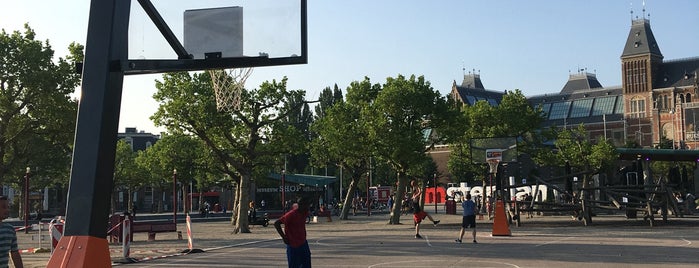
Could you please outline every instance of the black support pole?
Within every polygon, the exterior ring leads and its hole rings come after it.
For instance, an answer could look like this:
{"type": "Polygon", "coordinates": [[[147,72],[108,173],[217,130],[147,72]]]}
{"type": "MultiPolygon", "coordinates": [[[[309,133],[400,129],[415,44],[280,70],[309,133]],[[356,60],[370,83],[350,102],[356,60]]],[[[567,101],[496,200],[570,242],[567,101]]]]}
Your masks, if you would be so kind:
{"type": "Polygon", "coordinates": [[[115,0],[92,0],[91,3],[82,80],[82,93],[79,106],[69,187],[66,211],[66,222],[63,235],[56,250],[51,257],[48,267],[111,267],[108,244],[106,240],[107,230],[106,224],[110,209],[110,197],[112,192],[114,164],[124,69],[128,55],[128,26],[131,1],[115,0]]]}

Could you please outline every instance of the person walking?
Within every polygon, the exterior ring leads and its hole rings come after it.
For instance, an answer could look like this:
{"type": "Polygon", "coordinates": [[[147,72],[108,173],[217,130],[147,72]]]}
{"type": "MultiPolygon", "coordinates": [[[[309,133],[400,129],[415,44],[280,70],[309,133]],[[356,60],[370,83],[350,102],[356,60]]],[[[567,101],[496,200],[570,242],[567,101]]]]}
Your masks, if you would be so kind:
{"type": "Polygon", "coordinates": [[[437,220],[434,220],[433,217],[423,210],[420,205],[420,197],[422,192],[420,188],[417,184],[415,180],[411,180],[412,192],[412,196],[411,200],[413,204],[413,216],[415,228],[415,238],[420,239],[423,237],[420,234],[420,226],[423,219],[428,218],[432,221],[435,226],[441,221],[437,220]]]}
{"type": "Polygon", "coordinates": [[[18,248],[16,233],[13,226],[7,223],[2,222],[9,217],[9,206],[7,196],[0,196],[0,267],[9,267],[9,259],[11,258],[15,268],[24,268],[23,263],[18,248]]]}
{"type": "Polygon", "coordinates": [[[286,250],[288,265],[289,268],[311,268],[311,252],[306,237],[305,219],[309,215],[310,199],[301,196],[297,201],[298,207],[288,212],[278,219],[274,224],[276,229],[283,241],[287,246],[286,250]],[[282,231],[282,224],[284,225],[284,229],[282,231]]]}
{"type": "Polygon", "coordinates": [[[477,243],[476,236],[476,218],[475,216],[476,212],[476,208],[475,204],[471,199],[470,193],[466,193],[465,199],[462,203],[463,213],[462,222],[462,226],[459,234],[459,238],[455,240],[458,243],[462,243],[462,239],[466,228],[472,228],[472,233],[473,243],[477,243]]]}

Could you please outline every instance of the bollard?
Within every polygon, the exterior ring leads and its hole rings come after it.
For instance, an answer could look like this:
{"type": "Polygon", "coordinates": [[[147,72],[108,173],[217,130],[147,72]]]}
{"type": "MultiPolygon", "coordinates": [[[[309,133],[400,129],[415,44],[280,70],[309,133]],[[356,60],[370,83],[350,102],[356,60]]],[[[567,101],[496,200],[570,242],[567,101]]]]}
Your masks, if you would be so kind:
{"type": "Polygon", "coordinates": [[[58,243],[62,236],[63,230],[63,226],[64,222],[62,218],[60,216],[56,219],[52,219],[50,223],[49,228],[50,233],[52,242],[51,245],[51,253],[53,253],[58,244],[58,243]]]}
{"type": "Polygon", "coordinates": [[[130,232],[130,227],[129,216],[127,215],[124,220],[123,224],[121,225],[123,226],[122,231],[122,246],[123,256],[125,259],[129,258],[130,254],[130,238],[129,240],[130,232]]]}
{"type": "Polygon", "coordinates": [[[200,253],[204,252],[203,250],[199,249],[195,249],[193,246],[193,240],[191,224],[191,219],[189,214],[187,214],[186,219],[186,224],[188,240],[188,249],[187,249],[181,252],[184,253],[200,253]]]}
{"type": "Polygon", "coordinates": [[[130,227],[131,223],[127,214],[121,224],[122,228],[122,259],[113,261],[116,263],[132,263],[139,262],[135,259],[130,257],[130,253],[131,231],[130,227]]]}

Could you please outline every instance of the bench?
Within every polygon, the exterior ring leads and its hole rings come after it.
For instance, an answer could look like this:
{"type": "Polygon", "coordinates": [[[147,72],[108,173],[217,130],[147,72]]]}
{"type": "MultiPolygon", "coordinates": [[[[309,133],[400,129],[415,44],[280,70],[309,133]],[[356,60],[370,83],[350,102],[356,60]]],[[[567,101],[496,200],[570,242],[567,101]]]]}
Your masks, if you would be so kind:
{"type": "Polygon", "coordinates": [[[148,241],[154,241],[157,233],[170,232],[178,232],[178,239],[182,239],[181,232],[177,231],[177,225],[170,221],[140,221],[138,222],[134,221],[131,226],[131,230],[132,236],[131,240],[133,240],[133,233],[139,233],[144,232],[148,233],[148,241]]]}

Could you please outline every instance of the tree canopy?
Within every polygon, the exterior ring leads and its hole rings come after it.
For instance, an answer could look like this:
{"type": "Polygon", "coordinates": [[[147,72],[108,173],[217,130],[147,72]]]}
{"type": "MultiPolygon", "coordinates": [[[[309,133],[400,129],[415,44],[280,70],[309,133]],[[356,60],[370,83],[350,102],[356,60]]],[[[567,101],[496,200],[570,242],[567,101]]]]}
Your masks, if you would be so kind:
{"type": "Polygon", "coordinates": [[[16,31],[8,34],[4,29],[0,33],[0,185],[18,183],[25,171],[26,166],[32,169],[32,186],[37,188],[56,183],[67,184],[77,110],[77,101],[70,96],[79,85],[80,75],[75,72],[74,65],[83,60],[83,46],[73,43],[69,46],[70,55],[63,58],[54,59],[54,52],[48,40],[43,42],[36,39],[36,32],[25,23],[24,32],[16,31]]]}

